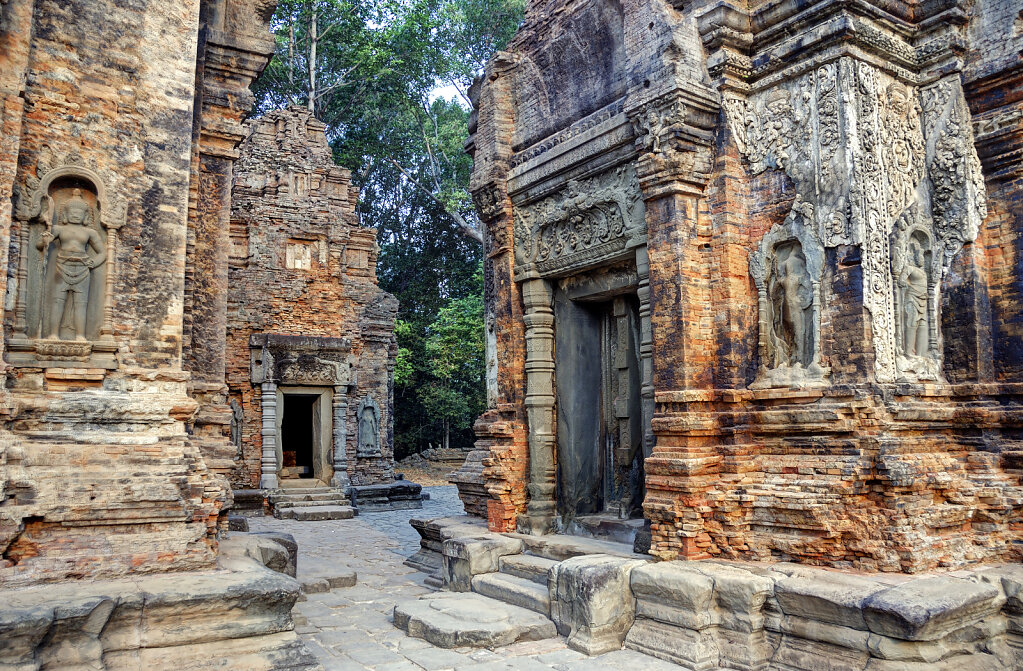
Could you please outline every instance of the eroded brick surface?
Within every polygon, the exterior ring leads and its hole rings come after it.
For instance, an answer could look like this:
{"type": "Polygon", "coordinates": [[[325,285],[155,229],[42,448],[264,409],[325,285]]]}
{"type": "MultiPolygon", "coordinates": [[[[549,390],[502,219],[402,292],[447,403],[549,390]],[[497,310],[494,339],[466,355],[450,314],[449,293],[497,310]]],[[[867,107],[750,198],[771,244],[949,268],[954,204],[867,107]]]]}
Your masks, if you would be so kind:
{"type": "Polygon", "coordinates": [[[468,146],[476,159],[471,188],[488,231],[487,304],[498,366],[489,409],[477,423],[478,447],[457,477],[467,512],[486,517],[492,530],[549,530],[589,512],[617,513],[632,503],[618,490],[639,472],[633,455],[642,451],[642,515],[650,521],[653,554],[663,558],[777,559],[871,570],[916,572],[1019,557],[1023,496],[1018,455],[1022,307],[1019,301],[1021,107],[1019,3],[1010,1],[963,6],[962,24],[929,19],[933,11],[892,2],[866,12],[823,1],[802,15],[794,5],[628,2],[612,13],[606,3],[532,2],[513,42],[490,63],[478,91],[478,123],[468,146]],[[579,314],[609,313],[616,295],[636,297],[635,363],[593,335],[579,337],[579,314]],[[599,426],[597,445],[575,443],[579,367],[564,350],[599,351],[589,363],[606,371],[591,412],[599,426]],[[600,455],[609,483],[582,482],[563,467],[588,449],[600,455]],[[800,299],[780,297],[779,267],[797,246],[800,299]],[[590,487],[595,504],[568,505],[565,487],[590,487]],[[876,18],[886,13],[909,28],[898,36],[876,18]],[[611,380],[616,370],[642,378],[631,388],[611,380]],[[567,297],[577,312],[559,312],[559,296],[567,297]],[[641,442],[627,417],[641,415],[641,442]],[[783,314],[785,300],[800,301],[797,311],[783,314]],[[859,27],[847,34],[835,28],[842,20],[859,27]]]}

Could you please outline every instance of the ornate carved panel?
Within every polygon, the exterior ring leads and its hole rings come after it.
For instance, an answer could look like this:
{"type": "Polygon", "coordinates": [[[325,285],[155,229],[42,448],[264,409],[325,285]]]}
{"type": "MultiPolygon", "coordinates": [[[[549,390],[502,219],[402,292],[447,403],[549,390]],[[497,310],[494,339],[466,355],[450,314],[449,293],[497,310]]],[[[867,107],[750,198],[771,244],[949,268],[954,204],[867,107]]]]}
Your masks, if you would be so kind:
{"type": "Polygon", "coordinates": [[[615,260],[623,255],[635,238],[645,233],[644,206],[634,169],[630,166],[623,166],[590,178],[569,181],[560,192],[536,202],[515,209],[515,254],[517,274],[533,273],[543,276],[556,276],[615,260]]]}
{"type": "MultiPolygon", "coordinates": [[[[825,248],[854,243],[862,248],[864,306],[870,311],[875,355],[875,374],[878,381],[940,379],[940,349],[935,325],[941,277],[963,244],[973,240],[986,213],[983,183],[959,76],[949,76],[922,90],[854,58],[845,57],[753,94],[747,102],[737,97],[729,102],[726,115],[755,173],[772,168],[783,170],[793,181],[797,196],[785,224],[791,235],[825,248]],[[906,350],[906,334],[919,333],[920,327],[929,334],[910,350],[906,350]],[[925,309],[927,322],[909,324],[906,310],[925,309]],[[740,116],[745,126],[735,128],[740,116]]],[[[751,264],[769,262],[764,248],[751,264]]]]}
{"type": "Polygon", "coordinates": [[[34,175],[29,173],[17,190],[15,217],[21,224],[18,281],[9,285],[16,291],[14,329],[10,342],[11,363],[17,365],[56,367],[82,367],[116,368],[115,346],[111,333],[111,290],[116,269],[116,231],[125,223],[126,203],[113,193],[109,182],[74,152],[58,156],[45,146],[39,154],[34,175]]]}
{"type": "Polygon", "coordinates": [[[351,344],[349,338],[329,338],[279,335],[275,334],[255,334],[250,337],[251,371],[253,384],[271,383],[281,385],[344,386],[351,384],[351,363],[349,359],[351,344]]]}

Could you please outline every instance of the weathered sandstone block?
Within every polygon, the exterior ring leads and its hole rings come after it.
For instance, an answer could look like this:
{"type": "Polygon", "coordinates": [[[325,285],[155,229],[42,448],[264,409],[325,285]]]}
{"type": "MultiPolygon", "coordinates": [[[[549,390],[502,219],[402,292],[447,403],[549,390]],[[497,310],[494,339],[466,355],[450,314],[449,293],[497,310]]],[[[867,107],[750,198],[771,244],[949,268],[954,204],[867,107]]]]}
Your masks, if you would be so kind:
{"type": "Polygon", "coordinates": [[[522,541],[495,534],[481,534],[476,536],[453,538],[444,541],[442,548],[443,576],[445,587],[457,592],[470,592],[472,577],[479,574],[495,572],[500,569],[500,557],[520,553],[524,547],[522,541]]]}
{"type": "Polygon", "coordinates": [[[549,580],[551,603],[551,617],[561,634],[567,636],[569,646],[590,656],[621,649],[626,635],[633,623],[635,615],[635,599],[629,589],[630,572],[645,564],[644,560],[630,560],[611,556],[590,555],[568,559],[558,563],[551,569],[549,580]]]}

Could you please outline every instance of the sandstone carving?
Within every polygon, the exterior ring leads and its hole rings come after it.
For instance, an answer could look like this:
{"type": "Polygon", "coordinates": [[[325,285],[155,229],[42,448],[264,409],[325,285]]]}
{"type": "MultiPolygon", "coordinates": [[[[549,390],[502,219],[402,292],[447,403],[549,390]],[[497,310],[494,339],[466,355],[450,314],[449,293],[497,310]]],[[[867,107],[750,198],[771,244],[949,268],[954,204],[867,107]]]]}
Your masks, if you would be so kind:
{"type": "Polygon", "coordinates": [[[379,406],[371,396],[367,396],[360,402],[358,410],[358,456],[380,456],[380,411],[379,406]]]}
{"type": "Polygon", "coordinates": [[[634,171],[629,168],[619,168],[594,178],[569,181],[562,192],[525,207],[516,208],[515,224],[516,264],[525,268],[535,268],[542,274],[553,274],[597,264],[620,255],[626,248],[629,236],[642,230],[644,209],[634,171]]]}
{"type": "Polygon", "coordinates": [[[91,305],[95,313],[97,306],[102,306],[102,294],[89,293],[94,270],[105,262],[106,247],[100,235],[93,227],[95,219],[95,209],[83,199],[81,189],[75,188],[71,196],[61,208],[58,220],[52,228],[43,232],[36,247],[49,257],[45,265],[44,306],[49,306],[48,322],[44,320],[43,335],[49,339],[58,339],[65,324],[70,333],[68,339],[86,340],[86,318],[91,305]],[[65,320],[66,308],[70,310],[70,316],[65,320]],[[49,249],[52,240],[54,249],[49,249]]]}

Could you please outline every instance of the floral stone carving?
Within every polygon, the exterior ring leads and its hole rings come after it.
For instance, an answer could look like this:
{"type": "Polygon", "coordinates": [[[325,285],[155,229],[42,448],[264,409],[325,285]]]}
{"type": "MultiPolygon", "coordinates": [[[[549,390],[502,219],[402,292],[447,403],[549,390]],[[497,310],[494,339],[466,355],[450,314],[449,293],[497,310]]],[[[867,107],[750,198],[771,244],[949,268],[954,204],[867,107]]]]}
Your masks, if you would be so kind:
{"type": "Polygon", "coordinates": [[[515,208],[515,257],[518,270],[535,270],[541,275],[558,275],[615,259],[627,249],[631,237],[645,230],[645,211],[634,169],[630,166],[623,166],[591,178],[569,181],[562,191],[532,204],[515,208]]]}
{"type": "MultiPolygon", "coordinates": [[[[940,380],[941,350],[937,325],[941,278],[964,243],[972,241],[986,212],[983,183],[959,77],[949,76],[921,91],[868,64],[846,57],[751,95],[748,101],[732,98],[726,119],[734,126],[741,117],[746,125],[735,132],[754,172],[782,169],[794,182],[796,197],[785,224],[789,236],[799,238],[809,261],[809,248],[857,244],[862,250],[864,305],[871,314],[876,378],[879,382],[940,380]]],[[[751,259],[751,267],[763,266],[764,288],[760,301],[771,302],[769,271],[782,249],[773,244],[759,250],[760,259],[751,259]]],[[[784,366],[784,358],[771,355],[777,333],[763,335],[770,367],[784,366]]],[[[773,303],[761,307],[772,315],[773,303]]],[[[775,328],[769,320],[760,326],[775,328]]]]}

